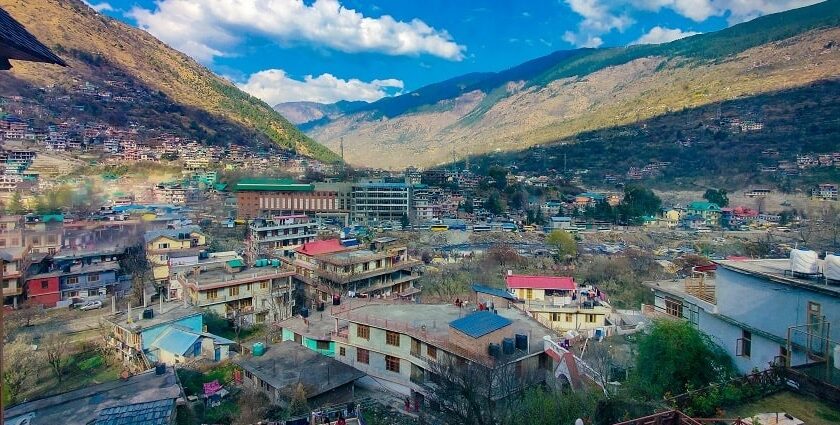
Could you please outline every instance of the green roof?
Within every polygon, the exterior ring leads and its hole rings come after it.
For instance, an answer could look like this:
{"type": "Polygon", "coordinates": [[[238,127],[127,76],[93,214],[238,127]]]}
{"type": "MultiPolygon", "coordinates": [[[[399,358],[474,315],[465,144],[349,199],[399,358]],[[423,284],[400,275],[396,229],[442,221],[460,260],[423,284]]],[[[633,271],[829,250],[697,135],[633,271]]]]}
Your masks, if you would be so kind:
{"type": "Polygon", "coordinates": [[[244,179],[237,183],[235,189],[237,191],[303,191],[305,192],[314,191],[314,186],[311,184],[298,183],[290,179],[244,179]]]}
{"type": "Polygon", "coordinates": [[[690,203],[686,208],[690,210],[709,211],[720,211],[720,207],[715,203],[700,201],[695,201],[690,203]]]}
{"type": "Polygon", "coordinates": [[[232,259],[234,260],[230,260],[226,263],[229,267],[234,268],[243,267],[244,264],[243,263],[241,259],[232,259]]]}

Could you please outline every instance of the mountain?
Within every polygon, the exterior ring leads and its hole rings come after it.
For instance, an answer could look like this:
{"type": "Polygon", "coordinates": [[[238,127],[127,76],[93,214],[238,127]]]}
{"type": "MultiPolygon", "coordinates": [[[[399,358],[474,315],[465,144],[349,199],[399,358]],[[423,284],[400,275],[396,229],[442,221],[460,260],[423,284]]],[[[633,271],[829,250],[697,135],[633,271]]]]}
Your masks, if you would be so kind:
{"type": "Polygon", "coordinates": [[[304,124],[323,119],[331,119],[348,112],[354,111],[363,107],[369,102],[359,101],[341,101],[330,104],[326,104],[315,102],[300,101],[298,102],[286,102],[277,104],[273,107],[276,111],[285,117],[291,122],[296,125],[304,124]]]}
{"type": "Polygon", "coordinates": [[[322,118],[307,125],[306,133],[335,150],[343,138],[347,162],[374,167],[401,168],[409,165],[431,166],[467,156],[491,152],[517,151],[536,145],[552,143],[574,143],[577,134],[630,124],[681,110],[798,87],[840,76],[840,0],[830,0],[811,6],[766,16],[716,32],[689,37],[666,44],[563,51],[530,61],[502,72],[469,74],[427,86],[400,96],[382,99],[334,117],[322,118]],[[378,152],[375,163],[370,162],[370,151],[378,152]]]}
{"type": "MultiPolygon", "coordinates": [[[[187,56],[169,47],[146,32],[96,12],[79,0],[0,0],[0,5],[42,42],[69,63],[67,68],[14,61],[12,72],[0,75],[0,88],[4,94],[24,94],[37,97],[41,87],[49,87],[72,95],[81,86],[100,88],[117,87],[137,95],[142,101],[130,105],[110,106],[104,111],[106,118],[119,120],[127,117],[142,124],[180,132],[212,142],[269,143],[324,161],[337,161],[337,155],[304,134],[267,104],[243,92],[230,82],[216,75],[187,56]]],[[[98,101],[84,106],[93,110],[101,108],[98,101]]]]}

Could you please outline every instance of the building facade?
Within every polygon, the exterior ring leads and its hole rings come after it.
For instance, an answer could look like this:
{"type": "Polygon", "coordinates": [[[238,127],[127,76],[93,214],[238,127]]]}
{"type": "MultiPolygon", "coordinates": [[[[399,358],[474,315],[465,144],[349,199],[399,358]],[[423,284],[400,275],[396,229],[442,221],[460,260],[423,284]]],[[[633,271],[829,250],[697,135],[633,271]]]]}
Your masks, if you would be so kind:
{"type": "Polygon", "coordinates": [[[292,253],[294,249],[306,243],[314,241],[317,235],[317,224],[306,215],[291,215],[287,216],[277,216],[270,218],[256,218],[249,223],[246,244],[247,256],[250,263],[260,258],[269,258],[286,256],[292,253]]]}

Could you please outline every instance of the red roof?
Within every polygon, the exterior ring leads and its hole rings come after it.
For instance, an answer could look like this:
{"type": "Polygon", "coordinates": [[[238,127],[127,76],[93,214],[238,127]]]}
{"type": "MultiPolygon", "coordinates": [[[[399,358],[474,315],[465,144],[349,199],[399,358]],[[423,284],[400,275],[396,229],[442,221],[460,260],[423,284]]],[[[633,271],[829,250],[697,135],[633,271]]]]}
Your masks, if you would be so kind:
{"type": "Polygon", "coordinates": [[[341,251],[347,249],[346,247],[342,245],[340,239],[331,239],[327,240],[321,240],[307,243],[297,250],[303,254],[312,256],[317,255],[341,251]]]}
{"type": "Polygon", "coordinates": [[[506,278],[507,287],[510,289],[524,288],[541,289],[572,290],[576,290],[576,285],[572,277],[556,276],[541,276],[519,275],[508,275],[506,278]]]}

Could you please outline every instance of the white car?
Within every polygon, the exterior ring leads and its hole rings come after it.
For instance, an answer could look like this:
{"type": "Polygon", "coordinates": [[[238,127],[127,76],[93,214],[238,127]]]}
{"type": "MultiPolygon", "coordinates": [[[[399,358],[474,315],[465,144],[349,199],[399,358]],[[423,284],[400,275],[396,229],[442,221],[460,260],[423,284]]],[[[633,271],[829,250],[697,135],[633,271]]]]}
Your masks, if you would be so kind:
{"type": "Polygon", "coordinates": [[[80,310],[84,311],[97,309],[102,308],[103,304],[102,301],[96,300],[92,301],[89,301],[82,305],[79,309],[80,310]]]}

